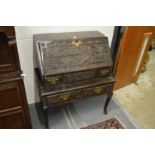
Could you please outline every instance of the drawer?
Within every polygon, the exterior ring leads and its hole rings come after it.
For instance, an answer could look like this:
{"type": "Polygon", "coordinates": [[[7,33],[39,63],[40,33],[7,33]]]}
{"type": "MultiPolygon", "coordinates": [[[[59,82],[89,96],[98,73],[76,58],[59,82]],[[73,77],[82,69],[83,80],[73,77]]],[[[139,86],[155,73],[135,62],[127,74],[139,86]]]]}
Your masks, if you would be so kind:
{"type": "Polygon", "coordinates": [[[15,111],[7,113],[2,116],[0,114],[0,129],[21,129],[26,128],[26,124],[24,119],[22,111],[18,110],[20,111],[15,111]]]}
{"type": "Polygon", "coordinates": [[[94,96],[102,94],[107,93],[113,89],[113,84],[105,84],[107,85],[97,86],[84,88],[80,89],[67,92],[63,93],[56,94],[54,95],[50,95],[46,96],[46,99],[47,105],[51,105],[55,106],[53,105],[64,104],[70,102],[77,99],[84,98],[90,96],[94,96]]]}
{"type": "Polygon", "coordinates": [[[5,110],[7,110],[11,108],[17,107],[21,107],[23,103],[22,99],[21,98],[21,93],[20,86],[18,81],[10,81],[9,83],[9,81],[5,83],[0,83],[0,111],[5,110]]]}
{"type": "Polygon", "coordinates": [[[77,98],[79,95],[81,91],[80,90],[76,90],[78,91],[75,91],[64,93],[53,95],[48,95],[46,98],[47,105],[56,104],[68,103],[69,102],[77,98]]]}
{"type": "MultiPolygon", "coordinates": [[[[57,75],[49,77],[45,77],[45,86],[46,88],[52,86],[51,89],[54,88],[58,87],[60,89],[61,86],[58,85],[63,85],[67,87],[68,84],[68,88],[70,84],[75,85],[75,82],[78,82],[78,86],[79,85],[81,81],[82,86],[84,81],[86,81],[87,84],[89,81],[90,80],[101,79],[106,76],[109,76],[112,72],[112,68],[110,67],[108,68],[102,68],[90,70],[82,71],[78,72],[70,73],[59,75],[57,75]]],[[[92,81],[89,82],[92,83],[92,81]]]]}
{"type": "Polygon", "coordinates": [[[113,88],[113,84],[107,84],[109,85],[97,86],[93,87],[84,89],[82,91],[82,96],[86,97],[87,96],[92,96],[93,94],[93,96],[102,94],[110,92],[113,88]]]}

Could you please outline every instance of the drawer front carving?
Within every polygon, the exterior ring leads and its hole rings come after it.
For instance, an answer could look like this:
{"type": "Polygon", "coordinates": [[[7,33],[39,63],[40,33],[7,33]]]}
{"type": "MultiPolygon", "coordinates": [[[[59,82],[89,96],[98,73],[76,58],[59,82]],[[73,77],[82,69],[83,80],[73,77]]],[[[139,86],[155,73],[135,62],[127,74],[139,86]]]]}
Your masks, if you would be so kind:
{"type": "Polygon", "coordinates": [[[87,84],[99,79],[103,79],[102,78],[111,74],[111,69],[110,67],[108,68],[104,68],[93,70],[89,70],[85,71],[77,72],[66,74],[56,76],[46,77],[45,78],[45,87],[49,89],[47,90],[50,90],[50,86],[51,86],[51,90],[58,89],[56,88],[61,89],[64,87],[67,88],[77,85],[75,84],[80,85],[82,85],[87,83],[87,84]]]}
{"type": "Polygon", "coordinates": [[[85,88],[78,90],[71,91],[66,93],[62,93],[54,95],[50,95],[46,97],[46,101],[48,105],[53,105],[53,106],[58,104],[62,104],[70,102],[76,99],[83,98],[85,97],[98,95],[102,94],[107,93],[112,90],[113,86],[113,84],[107,84],[109,85],[98,86],[87,88],[85,88]]]}
{"type": "Polygon", "coordinates": [[[113,86],[113,84],[108,84],[110,85],[99,86],[95,86],[97,87],[83,89],[82,95],[85,96],[98,95],[102,94],[107,93],[112,90],[113,86]]]}
{"type": "Polygon", "coordinates": [[[53,103],[58,104],[68,102],[73,99],[73,93],[64,93],[60,94],[52,95],[47,96],[46,100],[47,98],[47,104],[55,104],[53,103]]]}
{"type": "Polygon", "coordinates": [[[66,101],[70,99],[71,99],[71,94],[67,93],[69,94],[60,95],[59,100],[62,101],[66,101]]]}

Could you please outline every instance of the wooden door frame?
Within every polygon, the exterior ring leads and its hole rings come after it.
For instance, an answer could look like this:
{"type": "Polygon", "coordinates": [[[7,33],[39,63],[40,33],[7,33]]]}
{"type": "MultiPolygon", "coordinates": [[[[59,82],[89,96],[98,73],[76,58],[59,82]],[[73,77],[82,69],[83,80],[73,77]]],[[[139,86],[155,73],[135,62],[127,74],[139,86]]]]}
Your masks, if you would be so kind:
{"type": "Polygon", "coordinates": [[[119,54],[120,50],[119,50],[122,37],[124,32],[124,27],[126,26],[115,26],[112,40],[111,47],[111,52],[113,63],[113,75],[115,76],[117,66],[119,54]]]}
{"type": "MultiPolygon", "coordinates": [[[[119,60],[120,56],[121,49],[120,51],[120,49],[125,40],[126,36],[126,33],[127,27],[123,26],[118,30],[116,32],[116,27],[114,31],[113,39],[111,47],[111,51],[114,65],[113,63],[113,75],[116,76],[118,65],[119,60]],[[116,37],[116,35],[118,36],[120,37],[116,37]],[[115,39],[117,40],[114,40],[115,39]]],[[[150,36],[150,38],[148,42],[148,44],[145,48],[145,52],[141,60],[137,74],[138,75],[132,78],[134,79],[131,79],[131,81],[132,83],[137,81],[138,78],[140,73],[141,73],[141,69],[144,64],[145,60],[146,62],[146,57],[147,53],[146,50],[148,50],[150,48],[149,43],[151,42],[151,38],[153,34],[155,31],[153,27],[152,26],[148,26],[148,27],[152,27],[152,32],[153,32],[150,36]]],[[[144,34],[145,35],[148,33],[151,34],[149,33],[150,29],[147,33],[147,30],[144,34]]],[[[140,49],[142,45],[140,45],[139,49],[140,49]]],[[[143,37],[142,41],[144,39],[143,37]]],[[[136,61],[135,64],[136,66],[136,61]]],[[[136,59],[138,59],[137,57],[136,59]]]]}

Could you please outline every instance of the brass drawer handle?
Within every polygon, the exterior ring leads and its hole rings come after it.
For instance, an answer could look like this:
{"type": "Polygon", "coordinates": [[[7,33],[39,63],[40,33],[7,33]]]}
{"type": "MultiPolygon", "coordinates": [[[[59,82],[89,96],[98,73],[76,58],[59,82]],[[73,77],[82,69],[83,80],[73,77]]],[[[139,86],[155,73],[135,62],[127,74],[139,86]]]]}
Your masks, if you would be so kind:
{"type": "Polygon", "coordinates": [[[65,101],[69,99],[70,95],[71,94],[68,94],[60,96],[60,99],[63,101],[65,101]]]}
{"type": "Polygon", "coordinates": [[[82,42],[79,40],[77,41],[73,40],[72,42],[72,46],[73,45],[77,47],[79,47],[82,42]]]}
{"type": "Polygon", "coordinates": [[[59,78],[57,77],[50,77],[52,78],[48,79],[48,83],[49,82],[52,84],[56,84],[59,80],[59,78]]]}
{"type": "Polygon", "coordinates": [[[99,87],[98,87],[94,89],[94,92],[98,94],[102,92],[103,90],[103,88],[99,87]]]}
{"type": "Polygon", "coordinates": [[[107,74],[109,71],[106,69],[102,69],[101,71],[100,69],[100,74],[103,76],[107,74]]]}

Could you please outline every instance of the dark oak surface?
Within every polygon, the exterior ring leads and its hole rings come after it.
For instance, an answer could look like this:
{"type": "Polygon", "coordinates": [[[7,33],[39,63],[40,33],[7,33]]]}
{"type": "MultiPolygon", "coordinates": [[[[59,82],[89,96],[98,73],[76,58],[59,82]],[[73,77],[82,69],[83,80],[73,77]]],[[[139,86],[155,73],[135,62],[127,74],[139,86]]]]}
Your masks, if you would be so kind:
{"type": "Polygon", "coordinates": [[[60,105],[67,104],[70,102],[80,99],[92,96],[95,96],[103,94],[107,94],[107,99],[103,110],[106,115],[107,113],[107,108],[111,98],[114,84],[115,81],[112,75],[112,61],[109,48],[108,42],[108,38],[99,32],[79,32],[48,34],[40,34],[34,35],[34,43],[36,48],[35,51],[37,56],[38,68],[35,69],[41,101],[42,101],[42,105],[45,116],[45,127],[48,128],[48,108],[60,105]]]}
{"type": "Polygon", "coordinates": [[[21,75],[22,72],[20,68],[19,60],[16,42],[15,38],[15,34],[14,27],[8,26],[3,26],[1,27],[0,28],[0,128],[5,129],[16,129],[31,128],[31,126],[28,107],[23,80],[23,78],[21,75]]]}
{"type": "Polygon", "coordinates": [[[16,43],[15,36],[15,32],[14,32],[12,27],[0,27],[0,73],[4,73],[14,71],[20,70],[19,58],[18,55],[16,43]]]}
{"type": "MultiPolygon", "coordinates": [[[[107,67],[112,67],[112,61],[109,48],[108,38],[99,32],[95,31],[90,31],[86,32],[75,32],[63,33],[35,34],[34,37],[34,41],[35,53],[37,57],[38,67],[42,76],[50,76],[62,74],[65,74],[73,72],[73,74],[76,72],[102,68],[107,67]]],[[[72,75],[73,79],[74,75],[72,75]]],[[[82,73],[79,74],[82,75],[82,73]]]]}

